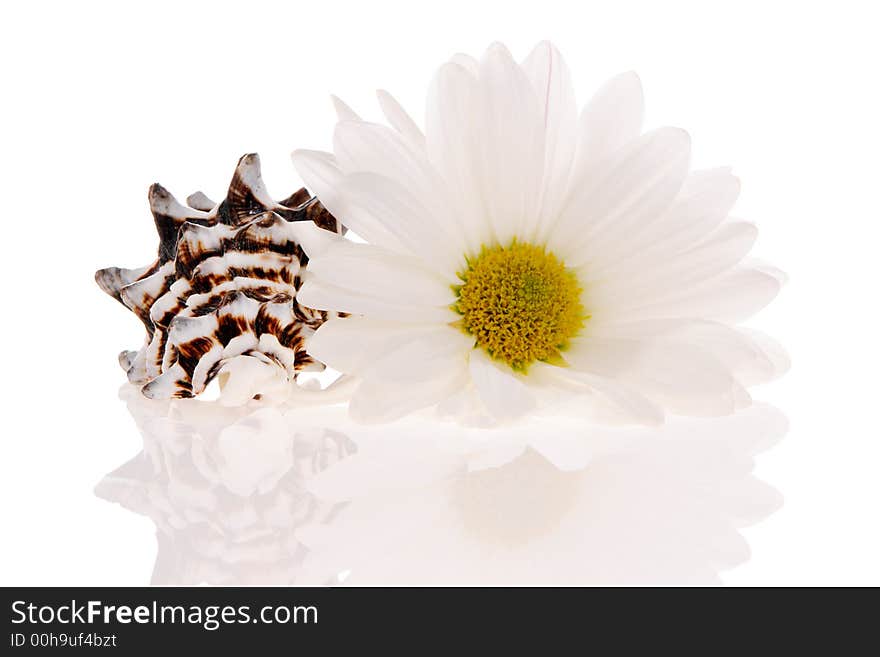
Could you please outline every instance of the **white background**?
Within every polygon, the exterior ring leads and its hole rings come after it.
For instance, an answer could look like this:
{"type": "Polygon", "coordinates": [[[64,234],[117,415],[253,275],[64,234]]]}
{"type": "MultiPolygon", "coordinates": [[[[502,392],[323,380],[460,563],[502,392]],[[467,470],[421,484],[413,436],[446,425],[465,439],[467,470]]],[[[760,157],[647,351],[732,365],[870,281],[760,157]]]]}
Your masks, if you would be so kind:
{"type": "Polygon", "coordinates": [[[787,413],[792,427],[783,442],[759,457],[757,474],[783,492],[785,508],[746,533],[754,557],[724,577],[730,585],[880,584],[880,434],[877,418],[880,390],[878,155],[880,151],[877,22],[869,3],[617,2],[344,2],[303,2],[4,3],[0,24],[2,80],[2,346],[3,424],[0,463],[3,533],[0,584],[142,584],[148,580],[155,552],[152,523],[92,497],[93,484],[140,449],[140,438],[116,393],[123,379],[115,354],[141,342],[139,323],[93,285],[93,270],[108,265],[139,266],[149,261],[157,244],[144,193],[151,182],[160,181],[181,198],[197,189],[220,198],[240,154],[259,151],[268,188],[280,199],[299,185],[288,155],[294,147],[328,148],[334,119],[327,94],[338,93],[369,118],[378,114],[371,92],[386,87],[419,117],[430,76],[456,50],[478,54],[493,40],[503,40],[520,59],[542,38],[556,42],[573,71],[581,103],[603,80],[629,68],[640,73],[647,98],[647,126],[678,125],[692,133],[695,167],[730,164],[744,183],[735,214],[756,222],[761,231],[756,253],[787,271],[791,280],[775,303],[751,322],[783,342],[795,363],[787,377],[754,393],[787,413]]]}

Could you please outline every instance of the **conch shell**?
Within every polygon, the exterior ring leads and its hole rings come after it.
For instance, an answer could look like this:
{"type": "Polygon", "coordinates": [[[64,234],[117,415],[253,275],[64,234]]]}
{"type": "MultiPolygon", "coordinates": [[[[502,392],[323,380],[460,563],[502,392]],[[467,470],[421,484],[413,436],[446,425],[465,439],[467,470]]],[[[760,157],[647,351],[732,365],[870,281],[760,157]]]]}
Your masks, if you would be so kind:
{"type": "Polygon", "coordinates": [[[187,208],[157,183],[149,188],[149,202],[160,240],[157,261],[143,269],[104,268],[95,273],[97,285],[135,313],[146,327],[146,340],[138,351],[123,351],[118,358],[130,381],[140,386],[145,396],[158,399],[193,397],[203,391],[215,377],[240,402],[288,387],[300,371],[324,369],[305,352],[304,340],[328,318],[328,313],[300,306],[296,298],[308,260],[308,252],[345,229],[303,188],[278,203],[270,198],[261,180],[259,156],[250,153],[240,159],[225,199],[217,205],[199,191],[187,198],[187,208]]]}

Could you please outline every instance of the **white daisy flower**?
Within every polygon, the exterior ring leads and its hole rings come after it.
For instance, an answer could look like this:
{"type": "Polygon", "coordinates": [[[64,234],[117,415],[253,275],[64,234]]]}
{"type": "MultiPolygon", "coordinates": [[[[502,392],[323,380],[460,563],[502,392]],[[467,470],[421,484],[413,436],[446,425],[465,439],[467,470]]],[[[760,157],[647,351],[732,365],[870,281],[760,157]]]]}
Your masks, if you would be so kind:
{"type": "Polygon", "coordinates": [[[746,386],[773,376],[785,367],[785,357],[762,337],[732,327],[767,304],[778,292],[782,276],[773,269],[743,262],[757,235],[753,224],[727,218],[740,186],[727,168],[689,172],[690,139],[680,128],[661,128],[642,134],[643,99],[638,77],[628,72],[606,83],[579,115],[568,69],[554,46],[543,42],[519,65],[503,45],[492,45],[479,61],[461,54],[439,68],[429,94],[424,133],[389,94],[379,91],[379,102],[391,127],[362,120],[340,100],[332,154],[303,150],[293,153],[298,172],[329,210],[368,244],[336,239],[310,260],[308,279],[297,297],[309,307],[352,314],[323,324],[306,347],[314,357],[361,380],[351,399],[351,414],[363,421],[387,421],[432,406],[473,417],[474,410],[501,421],[533,412],[561,392],[588,395],[598,416],[642,424],[660,424],[666,414],[724,415],[749,403],[746,386]]]}

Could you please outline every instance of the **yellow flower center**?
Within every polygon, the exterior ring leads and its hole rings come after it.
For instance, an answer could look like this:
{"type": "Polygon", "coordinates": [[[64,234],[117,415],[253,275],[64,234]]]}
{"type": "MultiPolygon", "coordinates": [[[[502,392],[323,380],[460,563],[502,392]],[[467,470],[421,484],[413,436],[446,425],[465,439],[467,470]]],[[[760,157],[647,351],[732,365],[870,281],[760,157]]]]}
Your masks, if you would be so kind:
{"type": "Polygon", "coordinates": [[[534,361],[563,363],[560,353],[581,329],[588,318],[581,302],[581,287],[575,275],[552,253],[539,246],[514,241],[508,246],[484,246],[476,257],[467,260],[467,270],[457,273],[463,284],[454,287],[459,297],[452,308],[463,316],[460,325],[492,358],[505,362],[515,370],[525,372],[534,361]]]}

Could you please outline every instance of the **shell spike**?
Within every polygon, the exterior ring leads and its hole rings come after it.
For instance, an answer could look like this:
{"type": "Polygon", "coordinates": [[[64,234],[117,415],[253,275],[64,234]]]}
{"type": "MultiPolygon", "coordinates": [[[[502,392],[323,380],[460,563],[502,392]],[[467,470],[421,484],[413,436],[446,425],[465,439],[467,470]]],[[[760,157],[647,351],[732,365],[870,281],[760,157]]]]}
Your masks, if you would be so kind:
{"type": "Polygon", "coordinates": [[[208,215],[198,210],[186,207],[180,204],[174,196],[158,183],[155,183],[149,187],[148,197],[156,228],[160,239],[159,258],[162,263],[175,258],[179,227],[185,222],[193,220],[197,221],[206,219],[208,215]]]}
{"type": "Polygon", "coordinates": [[[228,193],[224,202],[220,207],[220,222],[236,225],[240,225],[249,221],[256,215],[272,210],[276,205],[275,201],[269,196],[261,177],[260,157],[256,154],[252,153],[243,156],[239,161],[229,187],[228,193]]]}
{"type": "Polygon", "coordinates": [[[217,204],[208,197],[202,191],[197,191],[186,198],[186,204],[191,208],[209,213],[217,204]]]}
{"type": "Polygon", "coordinates": [[[113,297],[122,303],[121,290],[136,280],[141,276],[148,271],[148,267],[136,269],[129,269],[114,267],[108,267],[95,272],[95,281],[104,292],[113,297]]]}
{"type": "Polygon", "coordinates": [[[285,208],[293,210],[300,210],[314,198],[308,191],[306,188],[301,188],[288,197],[278,203],[285,208]]]}

